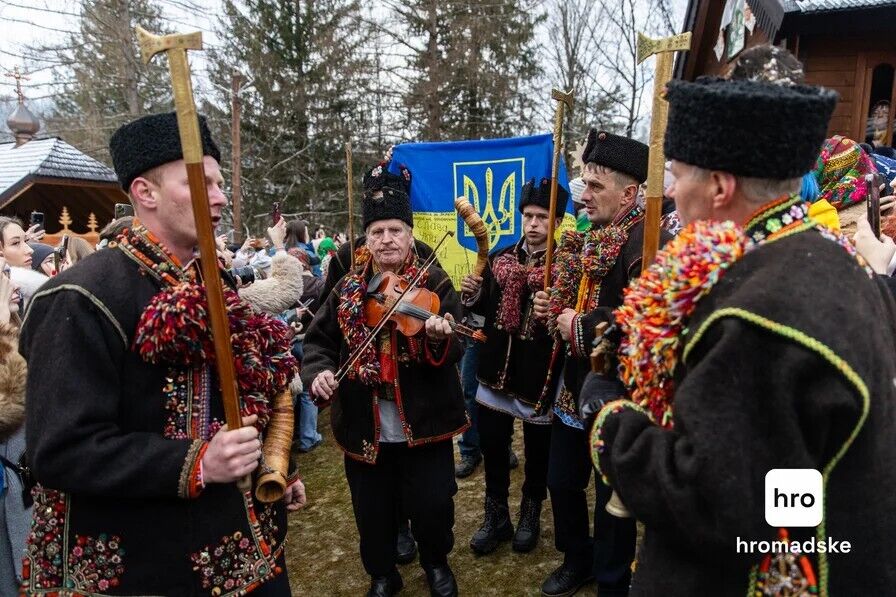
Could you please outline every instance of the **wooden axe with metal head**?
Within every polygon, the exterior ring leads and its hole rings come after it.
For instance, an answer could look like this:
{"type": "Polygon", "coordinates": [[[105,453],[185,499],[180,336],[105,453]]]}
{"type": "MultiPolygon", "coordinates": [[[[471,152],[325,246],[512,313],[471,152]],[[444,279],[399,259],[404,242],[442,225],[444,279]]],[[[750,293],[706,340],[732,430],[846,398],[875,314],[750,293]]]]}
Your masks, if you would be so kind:
{"type": "Polygon", "coordinates": [[[548,232],[544,274],[544,286],[545,292],[551,285],[551,271],[555,230],[555,217],[558,189],[559,160],[561,155],[562,139],[562,130],[565,108],[572,110],[574,102],[572,90],[564,92],[555,88],[551,93],[552,99],[558,102],[555,114],[553,137],[553,156],[551,176],[551,187],[548,222],[548,232]]]}
{"type": "MultiPolygon", "coordinates": [[[[229,429],[234,430],[242,426],[231,341],[231,334],[218,264],[203,162],[203,150],[187,55],[187,50],[202,50],[201,32],[156,36],[137,26],[136,30],[143,62],[147,65],[154,55],[165,52],[168,56],[179,134],[186,166],[200,253],[201,271],[208,301],[217,370],[220,382],[226,422],[229,429]]],[[[247,477],[238,484],[241,490],[247,490],[252,481],[247,477]]]]}

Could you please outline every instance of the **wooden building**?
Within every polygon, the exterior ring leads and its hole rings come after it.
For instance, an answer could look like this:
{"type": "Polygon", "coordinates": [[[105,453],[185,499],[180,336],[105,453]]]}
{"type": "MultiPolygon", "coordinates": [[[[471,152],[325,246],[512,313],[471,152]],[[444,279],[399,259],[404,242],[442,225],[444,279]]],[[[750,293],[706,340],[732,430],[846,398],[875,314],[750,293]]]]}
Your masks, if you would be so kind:
{"type": "Polygon", "coordinates": [[[879,145],[893,146],[893,124],[896,114],[896,0],[688,0],[684,31],[693,31],[692,51],[678,56],[675,77],[692,80],[701,75],[724,74],[731,63],[743,49],[769,42],[789,48],[805,65],[807,83],[824,86],[839,92],[840,98],[830,125],[829,134],[842,134],[858,141],[873,139],[879,145]]]}
{"type": "Polygon", "coordinates": [[[31,211],[44,213],[45,242],[54,245],[63,234],[81,236],[93,244],[97,243],[99,230],[113,219],[115,203],[128,203],[128,197],[122,190],[113,170],[57,137],[34,139],[40,124],[25,106],[20,95],[19,105],[6,122],[15,137],[15,142],[0,143],[0,214],[18,217],[27,229],[31,211]]]}

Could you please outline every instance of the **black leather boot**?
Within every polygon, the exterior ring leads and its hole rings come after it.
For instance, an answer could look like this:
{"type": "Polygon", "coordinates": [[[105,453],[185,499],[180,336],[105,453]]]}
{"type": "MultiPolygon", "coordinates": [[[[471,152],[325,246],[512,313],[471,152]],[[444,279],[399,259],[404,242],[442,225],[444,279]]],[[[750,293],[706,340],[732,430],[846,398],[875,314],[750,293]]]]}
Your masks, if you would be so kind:
{"type": "Polygon", "coordinates": [[[482,460],[482,454],[476,454],[474,455],[462,455],[460,463],[456,464],[455,473],[456,478],[465,478],[471,476],[482,460]]]}
{"type": "Polygon", "coordinates": [[[542,502],[529,497],[524,496],[520,506],[519,519],[515,535],[513,539],[512,546],[514,551],[523,553],[531,551],[536,547],[540,533],[540,517],[542,506],[542,502]]]}
{"type": "Polygon", "coordinates": [[[409,525],[408,521],[406,520],[399,525],[396,548],[396,559],[398,564],[403,565],[410,563],[416,558],[417,552],[417,546],[409,525]]]}
{"type": "Polygon", "coordinates": [[[367,593],[367,597],[390,597],[398,593],[403,587],[403,581],[401,575],[396,569],[390,575],[382,577],[372,577],[370,587],[367,593]]]}
{"type": "Polygon", "coordinates": [[[506,502],[502,503],[487,494],[485,502],[485,512],[483,524],[474,534],[470,542],[471,549],[478,555],[484,555],[494,552],[500,543],[511,539],[514,532],[506,502]]]}
{"type": "Polygon", "coordinates": [[[565,561],[562,565],[552,572],[542,585],[542,595],[545,597],[562,597],[573,595],[583,586],[593,581],[593,574],[589,566],[578,566],[565,561]]]}
{"type": "Polygon", "coordinates": [[[446,564],[441,566],[423,566],[429,587],[431,597],[457,597],[458,593],[458,587],[452,571],[449,566],[446,564]]]}

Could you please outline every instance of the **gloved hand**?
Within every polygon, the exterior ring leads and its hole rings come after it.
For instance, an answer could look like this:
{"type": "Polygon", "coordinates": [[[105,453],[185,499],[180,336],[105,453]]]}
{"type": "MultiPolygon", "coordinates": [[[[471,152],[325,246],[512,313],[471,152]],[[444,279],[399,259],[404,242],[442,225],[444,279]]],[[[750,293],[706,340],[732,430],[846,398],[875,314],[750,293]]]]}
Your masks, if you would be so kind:
{"type": "Polygon", "coordinates": [[[579,396],[579,414],[582,420],[588,421],[602,408],[605,403],[615,400],[626,395],[625,386],[616,378],[610,379],[596,373],[592,372],[587,375],[579,396]]]}

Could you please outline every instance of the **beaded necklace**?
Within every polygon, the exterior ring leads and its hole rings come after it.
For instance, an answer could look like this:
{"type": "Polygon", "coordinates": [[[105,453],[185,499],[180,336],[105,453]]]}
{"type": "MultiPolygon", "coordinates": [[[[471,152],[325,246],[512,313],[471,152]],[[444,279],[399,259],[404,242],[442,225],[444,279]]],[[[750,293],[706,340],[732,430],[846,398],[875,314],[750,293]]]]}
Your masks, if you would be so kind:
{"type": "MultiPolygon", "coordinates": [[[[496,315],[495,324],[497,328],[511,334],[519,333],[522,323],[521,302],[524,292],[528,295],[543,289],[544,265],[545,250],[530,253],[525,253],[523,246],[525,239],[521,239],[511,252],[506,253],[495,259],[492,264],[492,270],[496,281],[501,290],[501,296],[496,315]],[[525,254],[525,263],[520,262],[525,254]]],[[[531,333],[531,329],[522,331],[521,337],[526,339],[531,333]]],[[[527,323],[534,323],[534,318],[529,317],[527,323]]],[[[525,327],[531,328],[532,324],[525,327]]]]}
{"type": "Polygon", "coordinates": [[[117,245],[128,257],[137,262],[146,273],[166,285],[173,286],[183,282],[193,281],[195,274],[190,270],[184,270],[178,258],[169,252],[154,234],[148,230],[135,219],[132,227],[124,230],[117,240],[117,245]]]}
{"type": "Polygon", "coordinates": [[[745,254],[764,244],[814,228],[826,238],[837,243],[864,264],[847,239],[833,234],[808,216],[809,205],[796,195],[782,197],[763,206],[752,215],[743,229],[732,222],[695,222],[686,227],[657,254],[656,260],[640,278],[633,280],[625,291],[623,304],[615,313],[615,318],[624,333],[619,352],[620,378],[631,390],[631,399],[649,411],[656,422],[664,427],[672,428],[672,401],[675,389],[673,375],[680,358],[682,333],[699,300],[709,292],[731,266],[745,254]]]}
{"type": "Polygon", "coordinates": [[[550,303],[549,308],[551,315],[548,321],[549,329],[553,332],[556,328],[557,317],[567,308],[572,308],[580,313],[595,309],[598,300],[603,279],[615,265],[622,248],[627,241],[630,229],[644,218],[644,210],[639,206],[635,205],[621,214],[609,225],[581,233],[569,231],[563,234],[553,267],[554,283],[550,293],[550,303]]]}
{"type": "MultiPolygon", "coordinates": [[[[369,249],[365,245],[355,251],[355,270],[344,277],[338,288],[339,298],[337,309],[337,321],[350,352],[354,351],[359,346],[367,339],[370,330],[366,324],[365,309],[364,309],[368,283],[367,274],[370,268],[376,269],[369,249]]],[[[364,350],[346,374],[351,379],[358,379],[365,385],[375,388],[382,382],[381,375],[384,365],[388,368],[394,364],[390,362],[392,349],[391,343],[387,347],[389,354],[384,350],[380,351],[373,341],[364,350]]],[[[411,282],[419,271],[416,253],[412,250],[409,254],[400,274],[407,282],[411,282]]],[[[425,287],[429,274],[425,271],[418,282],[418,287],[425,287]]]]}
{"type": "MultiPolygon", "coordinates": [[[[606,448],[601,436],[602,422],[609,414],[627,406],[646,413],[654,422],[667,429],[673,428],[672,412],[674,392],[673,374],[681,356],[681,336],[699,300],[707,295],[730,267],[747,253],[765,244],[814,228],[825,238],[839,245],[862,264],[869,276],[873,274],[844,235],[835,235],[808,216],[809,205],[797,196],[786,196],[761,207],[751,216],[743,229],[732,222],[695,222],[686,227],[657,254],[657,259],[641,277],[633,281],[625,292],[623,305],[615,312],[616,321],[622,327],[623,337],[619,352],[620,378],[630,389],[631,402],[620,401],[599,414],[591,433],[592,460],[600,471],[598,455],[606,448]]],[[[783,588],[813,595],[819,592],[819,584],[809,558],[797,550],[764,556],[760,565],[751,569],[749,594],[758,597],[780,594],[783,588]]],[[[789,542],[786,528],[778,529],[779,541],[789,542]]],[[[820,558],[822,580],[827,572],[820,558]]]]}
{"type": "MultiPolygon", "coordinates": [[[[208,304],[204,289],[193,270],[184,270],[176,257],[166,250],[155,235],[137,223],[119,236],[117,246],[145,272],[161,283],[161,289],[150,301],[141,315],[134,335],[133,348],[146,362],[167,365],[175,370],[191,369],[191,375],[174,375],[165,392],[171,396],[182,396],[173,402],[174,410],[181,409],[178,403],[200,401],[207,405],[209,386],[218,386],[217,382],[190,387],[189,381],[197,371],[210,370],[216,359],[209,321],[208,304]]],[[[266,314],[256,311],[232,289],[225,288],[224,293],[243,415],[258,414],[260,426],[266,423],[271,413],[269,398],[282,390],[298,371],[298,363],[291,353],[291,333],[286,325],[266,314]]],[[[199,432],[202,437],[211,437],[220,425],[220,421],[215,421],[199,432]]],[[[187,432],[179,427],[171,433],[187,432]]]]}

